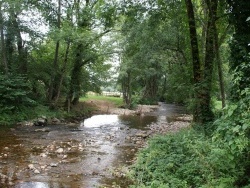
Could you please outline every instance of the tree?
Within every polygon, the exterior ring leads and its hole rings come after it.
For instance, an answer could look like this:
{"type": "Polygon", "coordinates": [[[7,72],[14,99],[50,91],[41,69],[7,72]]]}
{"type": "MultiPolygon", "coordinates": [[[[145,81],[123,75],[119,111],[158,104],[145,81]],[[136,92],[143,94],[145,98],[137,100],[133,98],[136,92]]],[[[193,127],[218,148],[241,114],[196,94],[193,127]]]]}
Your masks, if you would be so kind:
{"type": "Polygon", "coordinates": [[[249,19],[250,15],[250,3],[246,1],[242,0],[237,1],[233,0],[227,0],[229,7],[229,22],[233,25],[234,29],[233,40],[232,38],[230,46],[231,52],[231,56],[230,65],[233,75],[235,81],[232,90],[231,94],[233,100],[237,101],[242,98],[242,91],[249,87],[250,81],[249,77],[250,73],[250,69],[249,64],[250,59],[249,55],[250,51],[250,32],[249,34],[250,27],[250,23],[249,19]]]}
{"type": "MultiPolygon", "coordinates": [[[[4,21],[2,13],[2,10],[0,12],[0,27],[1,43],[1,50],[2,62],[4,69],[4,70],[7,75],[9,70],[8,65],[8,64],[6,56],[5,44],[4,29],[4,21]]],[[[1,1],[0,4],[0,9],[2,9],[2,3],[1,1]]]]}
{"type": "Polygon", "coordinates": [[[191,0],[185,0],[187,11],[190,34],[190,39],[192,55],[193,61],[192,59],[193,65],[193,72],[194,92],[195,102],[193,115],[194,121],[198,122],[200,121],[201,111],[200,101],[201,99],[200,89],[201,81],[201,69],[199,53],[198,42],[196,29],[196,25],[194,13],[193,5],[191,0]]]}
{"type": "MultiPolygon", "coordinates": [[[[167,90],[166,85],[169,83],[167,79],[172,72],[171,68],[179,66],[184,69],[188,66],[186,53],[185,50],[185,42],[183,22],[183,14],[179,14],[181,12],[181,2],[164,2],[162,1],[158,3],[152,2],[144,2],[139,4],[125,5],[126,16],[124,17],[122,29],[122,34],[124,38],[122,58],[121,68],[119,80],[122,85],[124,96],[124,101],[132,103],[130,95],[137,95],[136,100],[139,98],[139,102],[148,103],[154,103],[161,99],[165,98],[166,93],[175,93],[175,91],[170,89],[177,88],[183,92],[188,92],[184,88],[177,85],[181,83],[174,83],[175,85],[167,90]],[[167,13],[166,10],[170,10],[167,13]]],[[[179,98],[178,102],[182,102],[179,98]]],[[[170,102],[177,102],[173,100],[170,102]]]]}
{"type": "MultiPolygon", "coordinates": [[[[56,99],[57,96],[59,91],[58,92],[60,81],[59,84],[57,80],[55,80],[58,76],[59,68],[58,61],[60,42],[61,41],[57,40],[56,43],[54,59],[53,64],[53,71],[51,75],[51,82],[49,87],[48,96],[48,101],[51,102],[56,99]]],[[[61,22],[61,0],[58,0],[57,20],[57,28],[60,32],[61,22]]]]}

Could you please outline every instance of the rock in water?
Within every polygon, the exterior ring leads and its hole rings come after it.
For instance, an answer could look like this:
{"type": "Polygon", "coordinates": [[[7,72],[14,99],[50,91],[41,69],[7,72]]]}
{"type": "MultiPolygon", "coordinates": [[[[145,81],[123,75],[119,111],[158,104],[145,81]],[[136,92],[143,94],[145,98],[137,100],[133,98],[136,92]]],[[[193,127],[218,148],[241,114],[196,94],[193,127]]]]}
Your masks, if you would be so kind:
{"type": "Polygon", "coordinates": [[[53,167],[57,167],[59,165],[56,163],[51,163],[50,166],[53,167]]]}
{"type": "Polygon", "coordinates": [[[63,151],[63,148],[60,148],[55,151],[57,153],[63,153],[64,149],[63,151]]]}
{"type": "Polygon", "coordinates": [[[40,174],[40,171],[36,169],[34,171],[35,174],[40,174]]]}
{"type": "Polygon", "coordinates": [[[47,119],[45,118],[38,118],[34,123],[35,126],[46,126],[47,124],[47,119]]]}

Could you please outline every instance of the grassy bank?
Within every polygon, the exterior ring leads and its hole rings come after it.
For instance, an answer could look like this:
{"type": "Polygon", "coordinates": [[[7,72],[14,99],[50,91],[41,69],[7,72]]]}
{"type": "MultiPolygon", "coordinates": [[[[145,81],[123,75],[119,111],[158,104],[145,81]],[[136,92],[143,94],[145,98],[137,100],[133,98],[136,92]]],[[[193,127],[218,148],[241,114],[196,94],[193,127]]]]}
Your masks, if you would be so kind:
{"type": "Polygon", "coordinates": [[[190,128],[181,131],[177,133],[154,137],[149,142],[148,147],[140,151],[136,162],[133,166],[130,172],[131,177],[135,184],[130,187],[135,188],[186,188],[195,187],[210,188],[214,187],[225,188],[242,187],[249,188],[250,186],[238,186],[240,181],[242,181],[244,172],[244,164],[242,164],[240,154],[239,158],[235,158],[231,150],[227,147],[227,143],[223,144],[218,142],[213,142],[212,139],[205,136],[200,132],[195,131],[190,128]]]}
{"type": "Polygon", "coordinates": [[[89,101],[96,101],[94,100],[101,101],[105,101],[113,104],[117,107],[122,106],[123,104],[123,99],[119,97],[104,96],[100,95],[88,95],[85,97],[80,98],[81,103],[82,102],[89,101]]]}
{"type": "Polygon", "coordinates": [[[93,111],[98,110],[90,104],[87,102],[94,101],[103,101],[113,105],[114,107],[118,107],[123,105],[123,101],[122,98],[114,97],[100,96],[88,95],[90,96],[83,97],[81,98],[79,103],[71,108],[71,110],[68,114],[67,110],[62,107],[60,108],[52,109],[47,106],[39,104],[33,105],[35,106],[26,107],[22,107],[12,113],[1,113],[0,116],[0,125],[8,125],[6,126],[12,125],[18,122],[31,120],[36,118],[39,117],[44,116],[48,118],[54,117],[67,119],[71,119],[75,117],[86,117],[90,116],[93,111]]]}

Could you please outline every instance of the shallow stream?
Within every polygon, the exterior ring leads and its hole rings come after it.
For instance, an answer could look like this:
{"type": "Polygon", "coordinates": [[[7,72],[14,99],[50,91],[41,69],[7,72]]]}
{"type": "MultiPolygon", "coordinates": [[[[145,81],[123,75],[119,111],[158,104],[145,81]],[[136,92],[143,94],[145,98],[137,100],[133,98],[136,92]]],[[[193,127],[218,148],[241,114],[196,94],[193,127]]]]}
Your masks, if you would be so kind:
{"type": "Polygon", "coordinates": [[[161,121],[171,121],[172,117],[185,112],[182,107],[173,105],[161,104],[157,111],[145,114],[143,116],[105,115],[96,115],[83,121],[83,122],[77,125],[51,125],[44,127],[23,127],[5,128],[1,127],[0,134],[0,187],[29,188],[91,188],[103,186],[104,187],[128,187],[129,181],[117,170],[125,165],[131,165],[140,144],[140,140],[134,137],[140,131],[147,129],[147,125],[161,121]]]}

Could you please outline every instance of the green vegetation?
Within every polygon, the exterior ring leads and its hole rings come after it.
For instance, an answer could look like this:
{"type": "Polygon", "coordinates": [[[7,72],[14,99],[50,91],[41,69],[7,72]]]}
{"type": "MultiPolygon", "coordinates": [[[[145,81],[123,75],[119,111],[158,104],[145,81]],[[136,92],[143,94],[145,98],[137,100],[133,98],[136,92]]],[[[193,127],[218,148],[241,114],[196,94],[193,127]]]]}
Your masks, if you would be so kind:
{"type": "MultiPolygon", "coordinates": [[[[13,125],[18,122],[30,120],[34,119],[38,117],[44,116],[48,118],[55,117],[60,118],[64,117],[68,117],[70,115],[61,110],[57,109],[55,110],[51,109],[47,106],[41,105],[42,104],[38,104],[31,106],[27,107],[23,107],[17,111],[15,111],[11,113],[1,113],[0,118],[0,125],[13,125]]],[[[77,115],[75,114],[71,114],[71,116],[77,115]]]]}
{"type": "MultiPolygon", "coordinates": [[[[250,4],[243,0],[211,1],[207,0],[202,4],[189,0],[185,0],[188,20],[191,45],[192,60],[188,60],[193,63],[193,83],[191,93],[190,99],[187,90],[183,102],[193,109],[194,121],[191,128],[177,133],[160,136],[150,139],[148,147],[144,149],[139,153],[137,161],[132,167],[130,175],[135,184],[130,187],[172,188],[199,187],[207,188],[214,187],[226,188],[231,187],[245,188],[250,187],[250,123],[249,108],[250,104],[249,77],[250,47],[249,49],[250,33],[249,34],[250,25],[250,4]],[[218,35],[217,29],[224,30],[228,22],[233,29],[232,38],[230,42],[231,58],[227,57],[226,53],[220,53],[219,48],[218,37],[226,37],[218,35]],[[230,92],[227,91],[227,104],[225,107],[225,93],[222,75],[221,57],[230,62],[229,66],[231,76],[225,75],[228,82],[226,85],[230,87],[230,92]],[[216,20],[214,16],[221,14],[221,9],[229,13],[229,20],[220,19],[216,20]],[[205,44],[201,40],[204,36],[201,31],[204,29],[197,18],[202,18],[204,23],[208,21],[205,29],[206,37],[204,38],[205,44]],[[215,82],[213,63],[216,63],[218,71],[218,80],[215,82]],[[220,96],[215,92],[219,89],[215,87],[215,83],[220,83],[220,96]],[[200,54],[200,48],[204,50],[205,54],[200,54]],[[219,103],[218,99],[223,99],[219,103]],[[223,109],[218,107],[223,105],[223,109]],[[185,101],[187,99],[193,102],[185,101]]],[[[178,99],[179,94],[171,95],[168,91],[167,98],[174,100],[178,99]]],[[[183,83],[189,83],[187,80],[180,82],[183,83]]],[[[183,79],[185,76],[185,71],[183,71],[183,79]]],[[[181,88],[185,90],[185,84],[181,88]]],[[[176,74],[179,72],[174,69],[176,74]]],[[[167,4],[171,7],[171,3],[167,4]]],[[[174,87],[180,89],[181,87],[174,87]]]]}
{"type": "Polygon", "coordinates": [[[33,118],[40,115],[73,117],[90,113],[91,109],[85,106],[83,100],[106,100],[120,106],[132,108],[139,103],[150,104],[160,101],[185,105],[193,114],[193,130],[185,130],[179,133],[153,138],[148,148],[142,151],[132,173],[137,187],[250,187],[250,142],[250,86],[250,3],[246,0],[212,0],[196,1],[188,0],[154,1],[150,0],[130,1],[79,0],[75,1],[61,0],[53,2],[45,0],[35,1],[6,0],[0,2],[0,124],[8,124],[33,118]],[[119,98],[96,96],[81,98],[89,91],[101,93],[101,88],[111,88],[122,92],[123,99],[119,98]],[[46,29],[42,32],[41,27],[46,29]]]}
{"type": "Polygon", "coordinates": [[[244,98],[237,104],[232,104],[224,110],[225,115],[213,123],[217,128],[212,135],[205,136],[203,132],[195,130],[191,128],[179,132],[153,138],[149,142],[149,146],[140,152],[136,164],[132,167],[131,176],[135,183],[134,187],[149,187],[156,188],[161,187],[167,188],[178,187],[182,188],[189,187],[202,187],[206,188],[215,187],[242,187],[246,188],[250,186],[249,170],[250,164],[249,158],[250,156],[250,142],[249,138],[250,128],[249,123],[250,117],[247,109],[250,103],[249,98],[244,98]]]}
{"type": "Polygon", "coordinates": [[[237,154],[232,152],[225,143],[214,141],[210,138],[204,136],[204,135],[193,130],[184,130],[177,133],[160,136],[151,139],[147,148],[141,151],[138,157],[136,165],[133,166],[132,173],[135,183],[134,187],[147,188],[145,187],[158,188],[177,188],[200,187],[206,188],[217,187],[225,188],[234,187],[244,187],[249,186],[250,177],[246,175],[244,171],[249,162],[247,161],[242,161],[244,156],[241,152],[237,154]]]}
{"type": "Polygon", "coordinates": [[[85,97],[80,98],[80,101],[91,101],[93,100],[106,101],[113,103],[116,107],[121,107],[123,104],[123,99],[119,97],[104,96],[102,95],[88,95],[85,97]]]}

